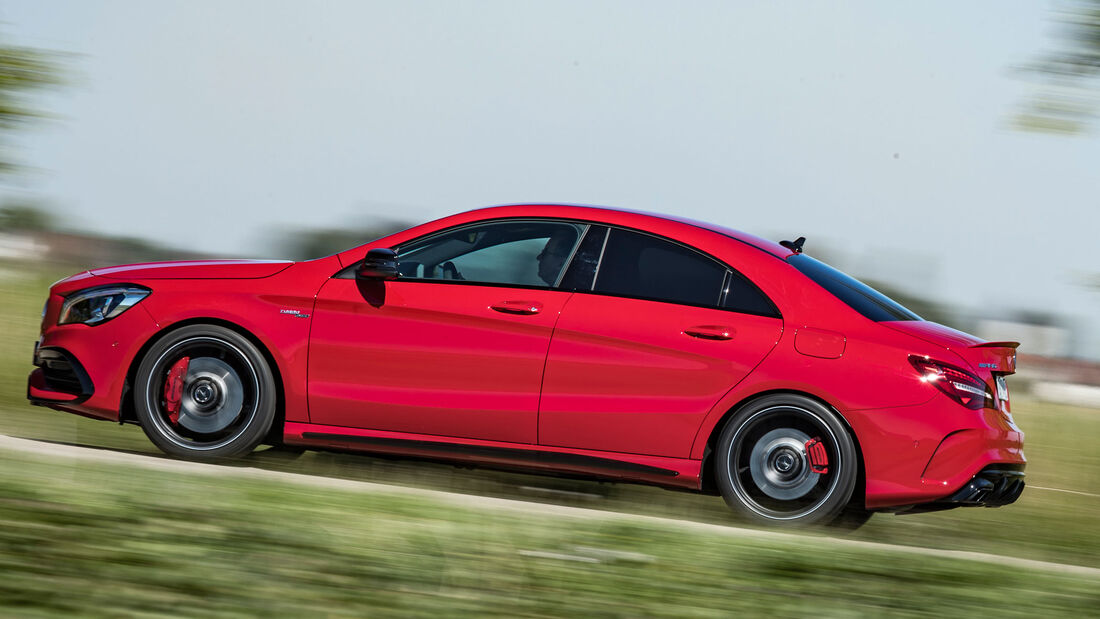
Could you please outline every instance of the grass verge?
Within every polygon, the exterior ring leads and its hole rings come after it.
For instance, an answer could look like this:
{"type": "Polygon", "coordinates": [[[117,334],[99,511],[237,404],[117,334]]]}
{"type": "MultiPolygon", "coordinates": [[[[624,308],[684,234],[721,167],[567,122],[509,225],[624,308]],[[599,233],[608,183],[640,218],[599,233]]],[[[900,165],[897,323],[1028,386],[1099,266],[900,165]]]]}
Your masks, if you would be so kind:
{"type": "Polygon", "coordinates": [[[0,467],[20,474],[0,477],[0,613],[21,616],[61,614],[102,615],[128,614],[229,616],[250,615],[417,616],[728,616],[743,613],[774,616],[813,616],[969,614],[1016,616],[1090,614],[1100,602],[1097,579],[986,563],[787,540],[731,538],[647,523],[565,518],[460,507],[423,497],[347,492],[260,480],[192,475],[0,452],[0,467]]]}

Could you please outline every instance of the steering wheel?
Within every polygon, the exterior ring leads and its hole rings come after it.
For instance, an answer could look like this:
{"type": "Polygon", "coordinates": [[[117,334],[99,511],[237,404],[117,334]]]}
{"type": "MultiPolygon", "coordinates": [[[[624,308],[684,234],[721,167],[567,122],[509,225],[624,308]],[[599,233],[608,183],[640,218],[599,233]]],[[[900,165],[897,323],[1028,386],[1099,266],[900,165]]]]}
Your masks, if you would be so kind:
{"type": "Polygon", "coordinates": [[[456,280],[464,280],[465,278],[461,274],[455,264],[451,261],[446,261],[441,265],[442,275],[443,279],[456,280]]]}

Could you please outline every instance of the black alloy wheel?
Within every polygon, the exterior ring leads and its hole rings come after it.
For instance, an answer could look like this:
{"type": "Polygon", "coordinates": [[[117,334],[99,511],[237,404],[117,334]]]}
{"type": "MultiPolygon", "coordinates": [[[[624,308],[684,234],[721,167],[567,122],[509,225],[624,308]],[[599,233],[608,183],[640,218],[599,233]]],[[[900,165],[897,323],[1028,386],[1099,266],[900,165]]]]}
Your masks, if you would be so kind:
{"type": "Polygon", "coordinates": [[[730,507],[754,521],[774,525],[798,526],[829,523],[838,518],[848,506],[857,482],[858,472],[857,449],[845,425],[830,408],[808,397],[792,394],[778,394],[763,397],[746,404],[731,417],[720,434],[714,457],[716,481],[722,496],[730,507]]]}
{"type": "Polygon", "coordinates": [[[143,359],[137,371],[134,394],[137,417],[145,433],[156,446],[168,454],[190,459],[209,460],[237,457],[252,451],[269,434],[276,412],[276,387],[272,373],[263,355],[251,341],[230,329],[212,325],[192,325],[173,331],[154,344],[143,359]]]}

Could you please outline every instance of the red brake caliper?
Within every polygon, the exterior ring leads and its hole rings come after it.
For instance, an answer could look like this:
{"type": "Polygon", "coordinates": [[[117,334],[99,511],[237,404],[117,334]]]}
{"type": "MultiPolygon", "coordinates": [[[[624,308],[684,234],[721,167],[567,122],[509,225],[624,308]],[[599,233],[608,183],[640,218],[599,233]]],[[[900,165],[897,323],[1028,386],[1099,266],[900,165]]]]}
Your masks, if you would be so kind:
{"type": "Polygon", "coordinates": [[[805,443],[805,449],[809,459],[812,472],[822,474],[828,473],[828,457],[825,447],[820,438],[813,438],[805,443]]]}
{"type": "Polygon", "coordinates": [[[184,357],[180,359],[169,369],[164,389],[165,405],[168,415],[170,421],[173,425],[178,423],[179,412],[183,387],[189,364],[190,357],[184,357]]]}

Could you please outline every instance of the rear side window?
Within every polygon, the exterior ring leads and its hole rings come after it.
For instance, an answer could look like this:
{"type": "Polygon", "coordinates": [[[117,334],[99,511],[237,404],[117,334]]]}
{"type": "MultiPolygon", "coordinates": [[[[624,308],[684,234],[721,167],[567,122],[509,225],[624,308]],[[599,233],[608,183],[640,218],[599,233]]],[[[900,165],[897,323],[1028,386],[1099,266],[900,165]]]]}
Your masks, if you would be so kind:
{"type": "Polygon", "coordinates": [[[767,316],[778,317],[779,312],[772,302],[753,284],[738,273],[731,271],[727,281],[724,298],[722,302],[723,308],[745,313],[767,316]]]}
{"type": "Polygon", "coordinates": [[[771,316],[777,315],[774,306],[755,286],[714,259],[687,247],[648,235],[613,228],[609,231],[597,271],[593,291],[598,293],[706,307],[731,309],[736,311],[771,316]]]}
{"type": "Polygon", "coordinates": [[[923,320],[918,315],[881,293],[836,269],[804,254],[795,254],[786,259],[790,264],[823,288],[864,316],[876,322],[889,321],[916,321],[923,320]]]}

